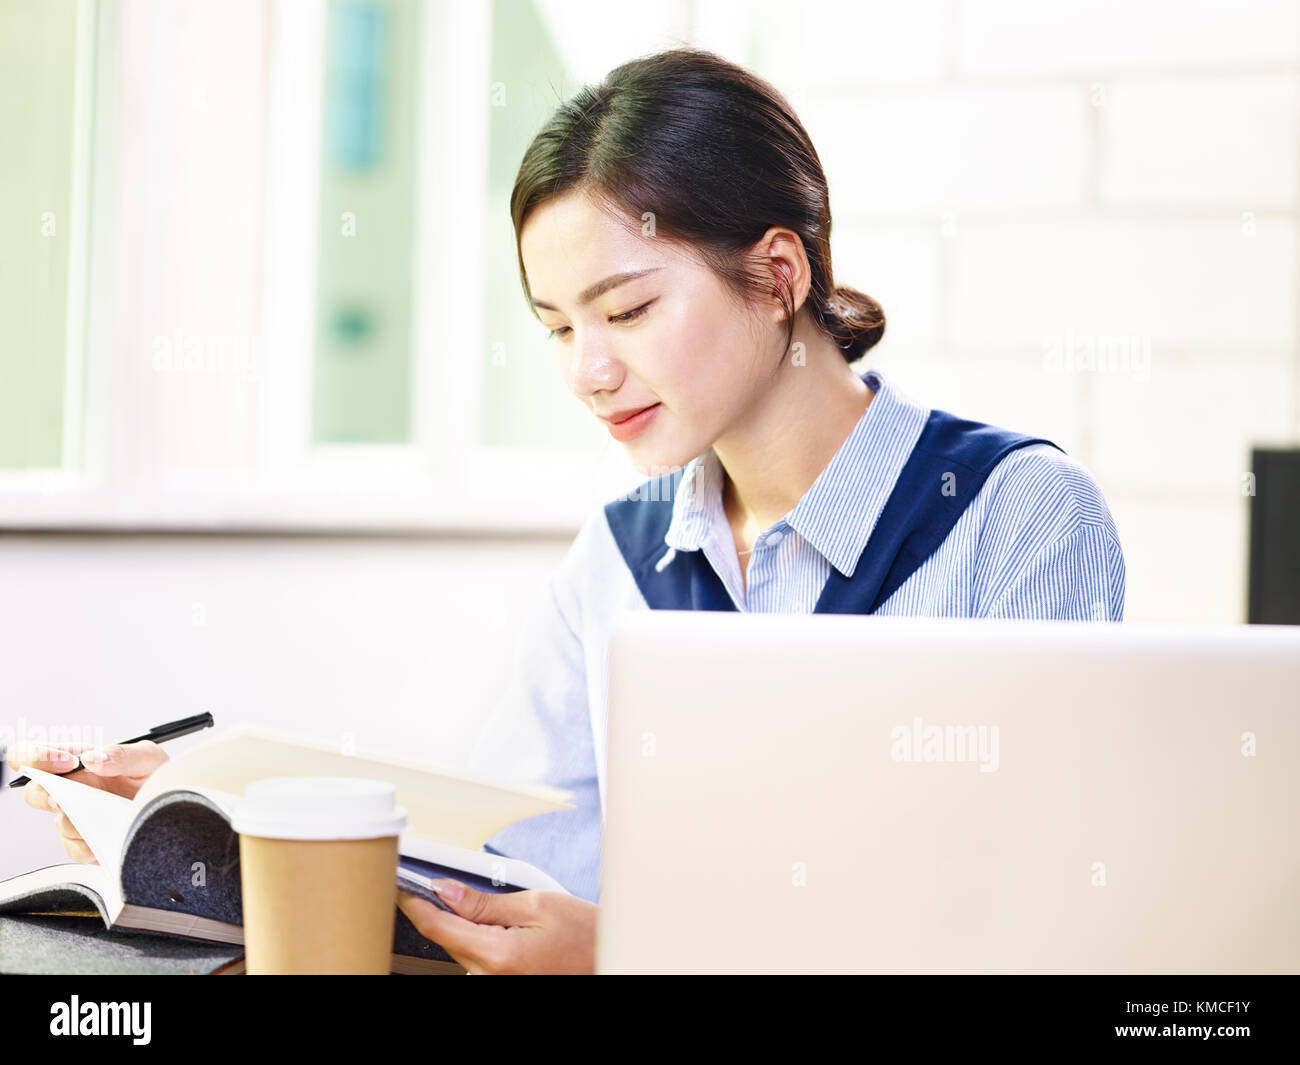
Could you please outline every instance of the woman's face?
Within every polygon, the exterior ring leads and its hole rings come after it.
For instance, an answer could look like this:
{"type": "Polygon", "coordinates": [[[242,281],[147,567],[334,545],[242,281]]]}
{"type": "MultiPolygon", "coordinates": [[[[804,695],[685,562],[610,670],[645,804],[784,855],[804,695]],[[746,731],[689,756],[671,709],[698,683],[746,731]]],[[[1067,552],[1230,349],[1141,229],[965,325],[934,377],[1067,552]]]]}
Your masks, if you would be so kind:
{"type": "Polygon", "coordinates": [[[521,255],[538,315],[549,331],[566,384],[594,416],[612,418],[653,407],[620,426],[601,422],[624,447],[635,468],[655,477],[680,467],[709,448],[761,395],[779,359],[783,333],[737,304],[713,273],[668,241],[618,223],[584,194],[573,193],[546,202],[529,216],[521,236],[521,255]]]}

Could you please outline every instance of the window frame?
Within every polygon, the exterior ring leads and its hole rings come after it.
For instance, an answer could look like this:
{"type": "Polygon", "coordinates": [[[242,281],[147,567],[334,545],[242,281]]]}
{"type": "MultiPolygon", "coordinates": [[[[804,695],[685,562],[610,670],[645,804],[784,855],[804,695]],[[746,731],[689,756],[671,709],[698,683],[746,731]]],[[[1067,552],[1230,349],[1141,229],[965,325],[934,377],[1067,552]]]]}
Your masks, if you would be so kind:
{"type": "Polygon", "coordinates": [[[488,111],[439,106],[451,94],[463,96],[466,85],[490,86],[491,5],[469,0],[421,6],[419,92],[412,357],[412,440],[410,444],[314,444],[310,440],[324,70],[328,5],[268,0],[267,128],[265,141],[260,326],[264,359],[256,417],[256,468],[140,476],[133,468],[129,376],[120,363],[113,278],[119,268],[121,213],[118,193],[118,12],[103,0],[77,0],[95,32],[90,71],[78,70],[79,136],[90,137],[77,153],[89,243],[81,276],[80,309],[85,350],[79,354],[77,417],[64,419],[77,447],[60,470],[0,471],[0,528],[230,531],[532,533],[573,535],[593,508],[645,479],[610,440],[592,448],[501,447],[482,443],[483,370],[486,348],[482,219],[487,205],[488,111]],[[458,357],[438,358],[438,345],[453,320],[458,357]],[[443,144],[456,145],[456,166],[444,165],[443,144]]]}
{"type": "Polygon", "coordinates": [[[106,322],[104,291],[90,281],[95,276],[111,277],[111,271],[102,271],[111,223],[110,216],[92,210],[92,203],[110,202],[111,190],[106,180],[116,152],[109,121],[113,104],[108,92],[116,77],[116,49],[111,47],[117,24],[112,7],[101,0],[76,0],[76,67],[74,72],[73,167],[68,217],[65,222],[69,242],[64,334],[66,339],[62,416],[62,466],[0,470],[0,528],[39,510],[68,510],[63,501],[74,498],[90,500],[104,497],[107,468],[104,446],[108,428],[98,396],[105,387],[101,371],[108,343],[102,327],[106,322]]]}

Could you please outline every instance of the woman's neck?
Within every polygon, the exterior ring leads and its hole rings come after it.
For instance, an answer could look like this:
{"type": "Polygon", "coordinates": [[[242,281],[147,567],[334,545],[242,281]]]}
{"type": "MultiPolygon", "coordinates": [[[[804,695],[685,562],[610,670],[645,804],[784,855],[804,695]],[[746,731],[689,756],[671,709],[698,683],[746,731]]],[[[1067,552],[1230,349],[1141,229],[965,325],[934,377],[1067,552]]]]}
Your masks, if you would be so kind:
{"type": "Polygon", "coordinates": [[[734,528],[760,533],[788,513],[800,500],[846,440],[872,401],[874,393],[844,359],[834,342],[820,338],[816,344],[805,344],[803,364],[794,364],[788,355],[778,370],[771,387],[742,422],[734,426],[712,445],[726,473],[723,490],[724,509],[734,528]]]}

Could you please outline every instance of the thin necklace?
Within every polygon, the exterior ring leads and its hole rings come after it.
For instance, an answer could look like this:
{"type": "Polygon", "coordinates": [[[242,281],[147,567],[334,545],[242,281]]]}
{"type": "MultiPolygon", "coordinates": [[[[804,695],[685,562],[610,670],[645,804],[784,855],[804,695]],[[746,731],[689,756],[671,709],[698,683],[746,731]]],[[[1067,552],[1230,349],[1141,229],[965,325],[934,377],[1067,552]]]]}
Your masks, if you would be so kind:
{"type": "MultiPolygon", "coordinates": [[[[738,556],[743,556],[752,553],[753,548],[743,551],[737,551],[738,556]]],[[[724,501],[723,508],[724,506],[724,515],[725,513],[725,497],[726,485],[724,485],[724,489],[723,493],[724,501]]]]}

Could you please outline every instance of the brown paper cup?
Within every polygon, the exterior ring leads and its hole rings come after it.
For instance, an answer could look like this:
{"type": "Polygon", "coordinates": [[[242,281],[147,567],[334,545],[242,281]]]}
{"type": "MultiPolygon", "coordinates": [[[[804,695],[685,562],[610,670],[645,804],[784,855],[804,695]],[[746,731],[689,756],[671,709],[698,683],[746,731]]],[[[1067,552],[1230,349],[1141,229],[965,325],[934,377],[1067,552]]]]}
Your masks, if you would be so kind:
{"type": "Polygon", "coordinates": [[[395,926],[397,836],[364,840],[312,841],[273,839],[241,835],[240,844],[246,962],[248,974],[389,974],[395,926]]]}
{"type": "Polygon", "coordinates": [[[235,827],[239,831],[246,970],[250,974],[389,974],[391,968],[397,897],[398,832],[405,822],[404,811],[392,805],[392,785],[348,778],[282,778],[249,784],[235,827]]]}

